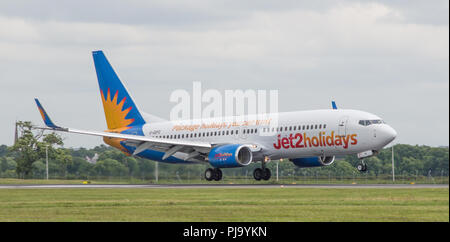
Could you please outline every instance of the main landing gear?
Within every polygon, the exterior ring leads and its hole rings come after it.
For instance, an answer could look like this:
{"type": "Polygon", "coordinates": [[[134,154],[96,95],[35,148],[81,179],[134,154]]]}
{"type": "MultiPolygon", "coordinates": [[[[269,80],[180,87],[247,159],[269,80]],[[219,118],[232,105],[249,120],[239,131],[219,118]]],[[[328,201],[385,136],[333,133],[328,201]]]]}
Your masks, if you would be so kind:
{"type": "Polygon", "coordinates": [[[222,178],[222,171],[218,168],[209,168],[205,170],[205,174],[204,175],[206,180],[209,181],[215,180],[216,181],[220,181],[222,178]]]}
{"type": "Polygon", "coordinates": [[[367,166],[362,159],[361,161],[356,167],[358,171],[362,172],[366,172],[367,170],[367,166]]]}
{"type": "Polygon", "coordinates": [[[270,169],[266,168],[265,165],[266,162],[264,161],[262,161],[262,167],[260,168],[256,168],[253,173],[254,179],[258,181],[262,180],[261,179],[265,180],[269,180],[271,176],[271,172],[270,169]]]}

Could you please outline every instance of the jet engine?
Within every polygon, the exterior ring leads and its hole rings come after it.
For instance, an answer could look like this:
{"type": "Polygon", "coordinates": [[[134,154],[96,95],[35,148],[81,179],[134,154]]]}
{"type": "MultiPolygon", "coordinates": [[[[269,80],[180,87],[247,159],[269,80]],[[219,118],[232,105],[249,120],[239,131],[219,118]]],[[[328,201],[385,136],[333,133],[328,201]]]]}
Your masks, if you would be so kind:
{"type": "Polygon", "coordinates": [[[208,155],[208,159],[210,163],[213,167],[220,168],[224,168],[241,167],[249,165],[252,161],[252,153],[249,147],[239,144],[231,144],[227,145],[223,145],[215,147],[210,151],[208,155]]]}

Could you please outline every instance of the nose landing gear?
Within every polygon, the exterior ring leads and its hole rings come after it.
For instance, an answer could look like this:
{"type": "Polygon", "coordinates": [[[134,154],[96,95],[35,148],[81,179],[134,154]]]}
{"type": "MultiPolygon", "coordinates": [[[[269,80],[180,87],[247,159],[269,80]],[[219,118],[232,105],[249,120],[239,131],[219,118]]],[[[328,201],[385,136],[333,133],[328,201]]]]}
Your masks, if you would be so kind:
{"type": "Polygon", "coordinates": [[[367,170],[367,166],[362,159],[361,161],[356,167],[358,171],[362,172],[366,172],[367,170]]]}

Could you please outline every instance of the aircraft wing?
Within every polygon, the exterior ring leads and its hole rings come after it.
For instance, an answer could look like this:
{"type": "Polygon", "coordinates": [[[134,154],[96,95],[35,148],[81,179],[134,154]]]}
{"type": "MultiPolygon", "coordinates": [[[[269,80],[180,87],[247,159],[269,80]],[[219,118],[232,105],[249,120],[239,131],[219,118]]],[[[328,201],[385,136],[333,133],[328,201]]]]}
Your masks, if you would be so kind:
{"type": "Polygon", "coordinates": [[[123,139],[128,145],[137,147],[132,155],[135,155],[147,149],[153,149],[159,151],[164,152],[163,160],[178,152],[184,153],[183,157],[185,160],[192,159],[199,161],[197,158],[201,153],[205,154],[209,152],[213,146],[212,143],[184,140],[172,140],[138,135],[115,133],[111,132],[91,131],[82,130],[70,128],[61,127],[54,124],[38,100],[39,99],[35,99],[37,105],[43,119],[47,127],[41,127],[35,126],[32,128],[73,133],[111,138],[123,139]]]}
{"type": "Polygon", "coordinates": [[[203,148],[210,148],[213,146],[209,143],[201,142],[194,141],[178,140],[171,140],[159,138],[155,138],[146,136],[133,135],[108,132],[96,131],[91,131],[68,128],[56,127],[58,128],[44,127],[35,126],[32,128],[48,130],[65,132],[96,136],[124,139],[132,141],[145,142],[158,143],[168,145],[174,145],[189,146],[203,148]]]}

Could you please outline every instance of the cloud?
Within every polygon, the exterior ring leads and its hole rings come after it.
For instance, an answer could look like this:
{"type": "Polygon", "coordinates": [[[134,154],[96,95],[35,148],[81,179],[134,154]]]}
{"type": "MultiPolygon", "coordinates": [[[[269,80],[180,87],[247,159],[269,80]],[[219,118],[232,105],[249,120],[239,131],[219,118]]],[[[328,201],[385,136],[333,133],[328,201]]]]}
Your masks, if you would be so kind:
{"type": "MultiPolygon", "coordinates": [[[[7,133],[15,117],[40,123],[32,98],[38,95],[55,116],[53,121],[75,127],[102,130],[105,125],[90,50],[103,49],[137,101],[144,110],[167,118],[173,103],[169,102],[169,92],[181,88],[191,90],[193,81],[203,81],[205,89],[278,89],[280,94],[280,111],[288,111],[328,107],[330,98],[335,97],[340,106],[365,110],[379,114],[400,130],[399,141],[406,143],[448,144],[448,133],[442,137],[424,136],[428,133],[448,131],[448,67],[449,51],[448,2],[432,2],[425,6],[416,0],[407,5],[396,1],[363,2],[357,1],[287,1],[282,4],[266,1],[251,2],[209,1],[94,1],[55,1],[33,2],[0,2],[0,57],[1,103],[14,103],[2,116],[0,123],[7,133]],[[414,127],[422,127],[424,135],[416,137],[414,127]],[[427,116],[421,114],[418,110],[427,110],[427,116]],[[406,130],[404,122],[412,123],[406,130]],[[437,123],[428,126],[429,120],[437,123]],[[447,11],[438,10],[447,7],[447,11]]],[[[79,138],[71,136],[66,143],[75,146],[99,144],[102,140],[79,138]]],[[[12,137],[4,136],[0,143],[11,143],[12,137]]]]}

